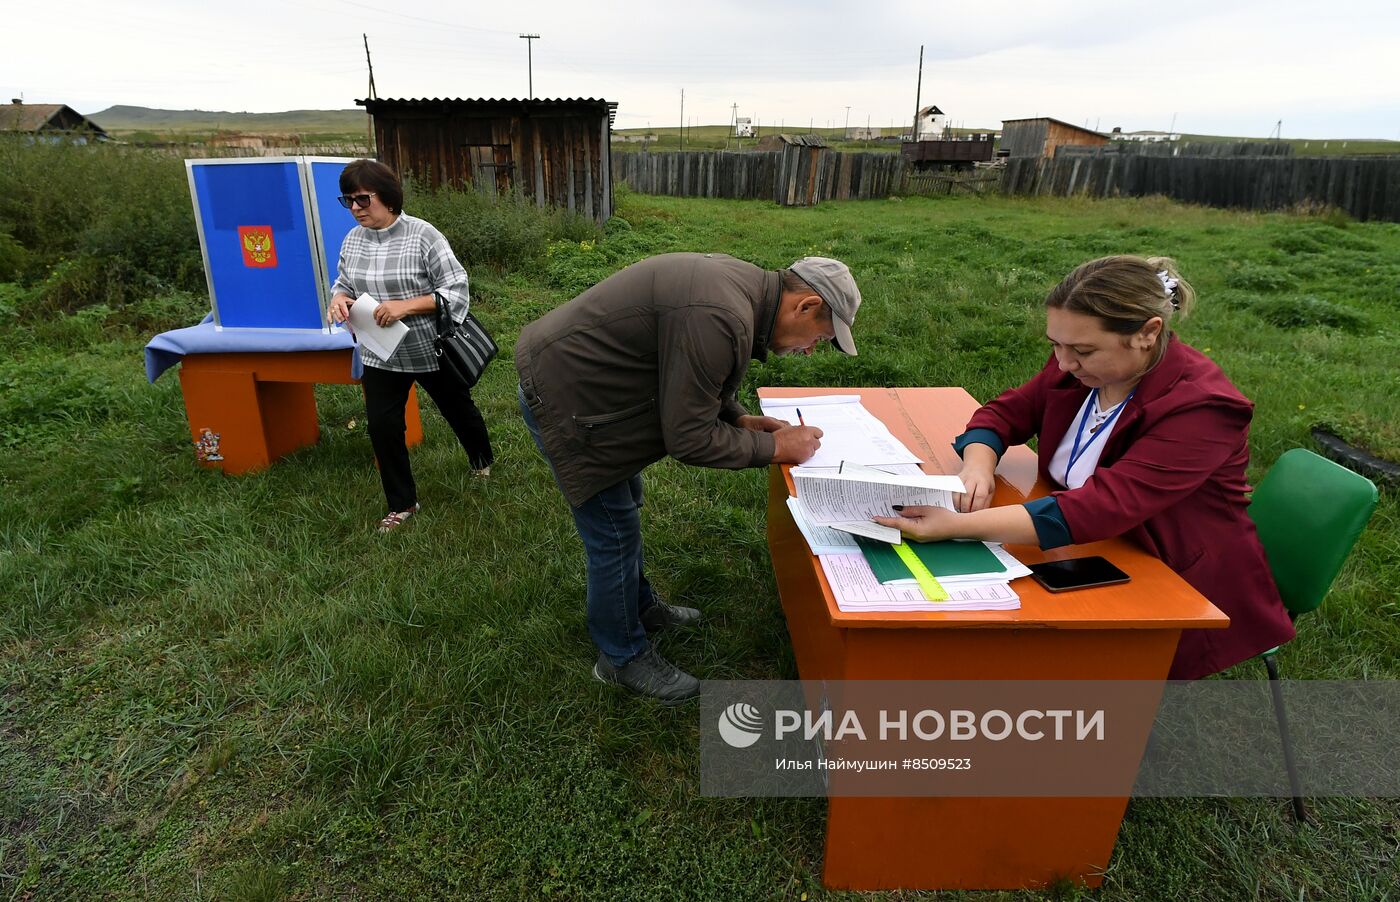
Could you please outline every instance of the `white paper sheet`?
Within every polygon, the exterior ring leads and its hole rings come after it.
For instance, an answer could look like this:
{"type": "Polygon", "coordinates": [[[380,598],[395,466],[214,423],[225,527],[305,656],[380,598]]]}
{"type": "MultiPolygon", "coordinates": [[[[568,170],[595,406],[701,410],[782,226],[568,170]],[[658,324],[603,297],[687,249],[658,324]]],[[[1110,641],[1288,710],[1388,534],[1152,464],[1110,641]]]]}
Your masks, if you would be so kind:
{"type": "Polygon", "coordinates": [[[841,611],[929,611],[1017,610],[1021,607],[1019,595],[1004,581],[972,586],[943,585],[950,597],[947,601],[935,602],[925,599],[916,585],[892,584],[880,585],[862,554],[831,554],[818,557],[841,611]]]}
{"type": "Polygon", "coordinates": [[[852,535],[812,522],[796,497],[788,497],[787,504],[794,520],[814,555],[831,554],[840,554],[859,552],[859,546],[852,535]]]}
{"type": "Polygon", "coordinates": [[[821,446],[813,457],[804,464],[810,467],[838,467],[844,461],[856,461],[870,465],[906,463],[917,463],[920,459],[892,434],[884,424],[865,409],[858,396],[841,396],[837,395],[796,398],[766,398],[761,401],[763,413],[796,425],[799,421],[797,411],[802,410],[802,423],[822,429],[821,446]]]}
{"type": "Polygon", "coordinates": [[[895,516],[893,505],[928,505],[953,509],[952,493],[965,490],[961,480],[955,476],[897,476],[882,474],[817,473],[793,470],[797,494],[811,519],[822,525],[868,521],[872,516],[895,516]]]}
{"type": "Polygon", "coordinates": [[[374,312],[380,303],[366,293],[359,296],[349,309],[349,322],[357,341],[382,360],[387,360],[394,352],[403,338],[409,331],[409,327],[400,320],[386,327],[380,327],[374,318],[374,312]]]}

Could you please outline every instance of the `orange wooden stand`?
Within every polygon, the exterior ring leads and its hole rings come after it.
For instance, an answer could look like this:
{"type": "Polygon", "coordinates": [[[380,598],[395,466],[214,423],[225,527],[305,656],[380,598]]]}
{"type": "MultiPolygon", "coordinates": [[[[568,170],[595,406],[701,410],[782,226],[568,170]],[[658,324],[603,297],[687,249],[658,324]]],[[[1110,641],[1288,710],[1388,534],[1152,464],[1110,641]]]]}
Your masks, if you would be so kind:
{"type": "MultiPolygon", "coordinates": [[[[770,468],[768,539],[783,608],[802,680],[1165,680],[1182,628],[1226,628],[1229,619],[1159,560],[1122,539],[1044,551],[1032,546],[1007,546],[1024,563],[1101,553],[1133,577],[1128,584],[1054,596],[1026,577],[1012,584],[1023,601],[1019,611],[963,612],[840,612],[819,564],[791,518],[785,501],[794,488],[786,466],[770,468]]],[[[827,887],[847,889],[1009,889],[1043,887],[1062,878],[1097,887],[1108,865],[1128,799],[1122,798],[1041,797],[1029,798],[835,798],[829,798],[823,881],[827,887]]],[[[960,388],[876,389],[763,388],[761,397],[860,393],[864,405],[915,453],[931,461],[930,472],[957,473],[961,464],[950,445],[978,405],[960,388]]],[[[1008,451],[999,467],[996,504],[1016,503],[1049,490],[1036,482],[1036,455],[1021,445],[1008,451]]]]}
{"type": "MultiPolygon", "coordinates": [[[[224,460],[202,462],[208,467],[218,467],[228,474],[240,474],[267,467],[274,459],[320,440],[314,393],[314,384],[354,384],[350,371],[352,349],[321,351],[191,354],[182,358],[180,380],[192,439],[197,441],[205,427],[220,436],[219,450],[224,460]]],[[[411,391],[406,406],[406,442],[412,447],[423,440],[416,394],[411,391]]]]}

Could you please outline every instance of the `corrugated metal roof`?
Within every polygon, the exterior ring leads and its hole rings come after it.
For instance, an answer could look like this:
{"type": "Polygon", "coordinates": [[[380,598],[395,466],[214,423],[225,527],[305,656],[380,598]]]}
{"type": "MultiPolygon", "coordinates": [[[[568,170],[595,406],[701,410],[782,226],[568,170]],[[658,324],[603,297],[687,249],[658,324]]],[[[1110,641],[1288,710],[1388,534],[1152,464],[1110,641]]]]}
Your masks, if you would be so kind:
{"type": "Polygon", "coordinates": [[[618,103],[599,98],[374,98],[372,99],[358,99],[354,102],[368,110],[375,105],[421,106],[454,104],[459,105],[514,105],[548,107],[570,106],[592,104],[607,107],[610,125],[614,122],[618,103]]]}

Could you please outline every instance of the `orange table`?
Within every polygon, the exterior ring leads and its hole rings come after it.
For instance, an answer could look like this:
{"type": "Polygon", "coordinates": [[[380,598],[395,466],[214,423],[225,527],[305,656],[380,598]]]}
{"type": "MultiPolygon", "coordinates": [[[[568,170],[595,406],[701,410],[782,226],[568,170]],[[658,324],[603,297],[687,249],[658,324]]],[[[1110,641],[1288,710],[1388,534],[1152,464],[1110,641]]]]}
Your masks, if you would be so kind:
{"type": "MultiPolygon", "coordinates": [[[[220,436],[219,450],[224,460],[203,462],[206,466],[222,468],[228,474],[239,474],[267,467],[274,459],[320,440],[314,393],[314,384],[352,384],[357,381],[350,377],[352,349],[318,351],[189,354],[181,361],[180,378],[192,439],[198,441],[204,428],[220,436]]],[[[410,392],[405,411],[408,445],[421,443],[422,429],[415,391],[410,392]]]]}
{"type": "MultiPolygon", "coordinates": [[[[1037,546],[1007,546],[1024,563],[1101,553],[1133,577],[1129,584],[1052,596],[1027,577],[1012,584],[1022,599],[1021,610],[973,612],[840,612],[819,564],[791,518],[785,501],[794,488],[787,466],[770,468],[768,540],[783,608],[802,680],[1165,680],[1182,628],[1226,628],[1229,619],[1159,560],[1123,539],[1042,551],[1037,546]]],[[[1044,886],[1064,877],[1092,887],[1102,883],[1127,803],[1127,798],[959,798],[955,797],[869,798],[829,798],[823,882],[830,888],[1006,889],[1044,886]]],[[[845,389],[763,388],[760,397],[859,393],[865,406],[915,453],[930,461],[928,472],[957,473],[962,464],[950,445],[978,405],[962,388],[845,389]]],[[[1035,454],[1023,445],[1008,450],[998,469],[996,504],[1016,503],[1049,491],[1037,483],[1035,454]]]]}

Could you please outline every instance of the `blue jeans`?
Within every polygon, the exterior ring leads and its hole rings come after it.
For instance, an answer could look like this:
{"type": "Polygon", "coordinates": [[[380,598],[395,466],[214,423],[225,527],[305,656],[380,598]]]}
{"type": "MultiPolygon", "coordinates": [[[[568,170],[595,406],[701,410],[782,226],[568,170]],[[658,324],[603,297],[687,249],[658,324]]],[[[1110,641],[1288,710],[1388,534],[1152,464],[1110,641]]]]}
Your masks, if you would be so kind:
{"type": "MultiPolygon", "coordinates": [[[[597,493],[572,510],[575,526],[585,548],[587,575],[587,624],[593,642],[614,666],[622,666],[650,648],[639,614],[657,602],[644,572],[640,512],[643,502],[642,478],[639,473],[597,493]]],[[[551,462],[541,440],[538,424],[524,399],[523,391],[518,391],[518,401],[526,426],[546,462],[551,462]]]]}

